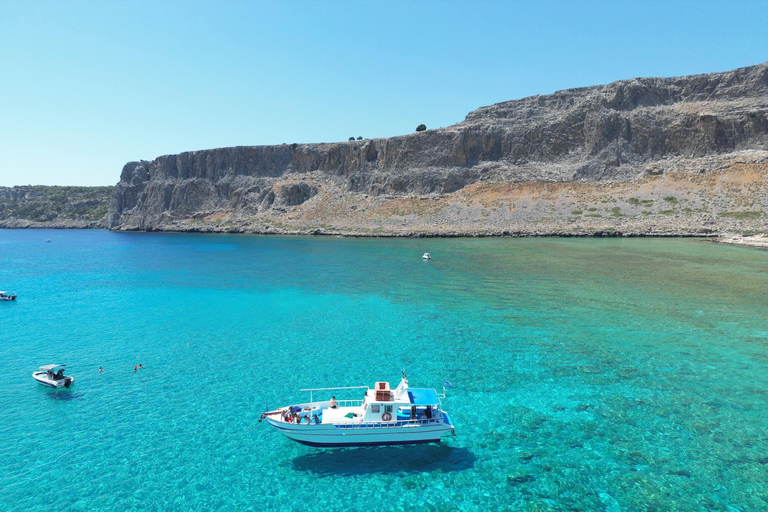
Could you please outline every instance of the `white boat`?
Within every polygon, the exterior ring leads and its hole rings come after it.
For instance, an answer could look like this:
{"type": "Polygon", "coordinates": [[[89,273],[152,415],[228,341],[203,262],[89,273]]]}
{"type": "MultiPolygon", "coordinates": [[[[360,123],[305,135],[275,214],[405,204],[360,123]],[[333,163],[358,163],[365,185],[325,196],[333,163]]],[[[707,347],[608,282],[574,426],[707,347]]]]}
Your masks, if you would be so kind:
{"type": "Polygon", "coordinates": [[[432,258],[430,254],[431,253],[424,253],[422,257],[425,260],[431,260],[432,258]]]}
{"type": "Polygon", "coordinates": [[[410,388],[404,372],[402,379],[396,390],[390,390],[389,382],[377,382],[374,390],[366,386],[306,389],[300,391],[310,392],[310,402],[286,406],[275,410],[262,413],[260,421],[265,419],[273,427],[292,440],[305,445],[317,447],[343,447],[397,445],[439,443],[442,437],[456,435],[449,414],[441,409],[441,396],[433,389],[410,388]],[[313,393],[353,389],[366,389],[363,400],[312,401],[313,393]]]}
{"type": "Polygon", "coordinates": [[[67,365],[55,364],[41,366],[38,371],[32,374],[33,378],[39,383],[48,387],[55,388],[68,388],[75,382],[73,377],[64,375],[64,367],[67,365]]]}
{"type": "Polygon", "coordinates": [[[0,301],[15,301],[17,296],[15,295],[17,294],[10,294],[9,292],[1,291],[0,292],[0,301]]]}

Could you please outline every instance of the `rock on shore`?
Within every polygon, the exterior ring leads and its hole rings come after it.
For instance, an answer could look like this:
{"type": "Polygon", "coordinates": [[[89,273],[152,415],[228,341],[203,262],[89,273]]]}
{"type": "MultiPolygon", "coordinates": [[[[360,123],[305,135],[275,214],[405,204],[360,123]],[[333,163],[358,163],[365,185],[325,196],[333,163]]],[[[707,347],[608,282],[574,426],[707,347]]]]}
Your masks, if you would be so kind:
{"type": "Polygon", "coordinates": [[[475,110],[457,125],[390,138],[335,143],[237,147],[189,152],[126,164],[111,196],[107,224],[112,229],[331,234],[368,236],[535,235],[560,234],[704,235],[724,231],[768,231],[766,212],[768,197],[768,63],[727,72],[674,78],[640,78],[501,103],[475,110]]]}
{"type": "Polygon", "coordinates": [[[717,238],[713,239],[714,242],[735,245],[739,245],[768,250],[768,235],[763,234],[751,235],[742,235],[724,234],[717,238]]]}

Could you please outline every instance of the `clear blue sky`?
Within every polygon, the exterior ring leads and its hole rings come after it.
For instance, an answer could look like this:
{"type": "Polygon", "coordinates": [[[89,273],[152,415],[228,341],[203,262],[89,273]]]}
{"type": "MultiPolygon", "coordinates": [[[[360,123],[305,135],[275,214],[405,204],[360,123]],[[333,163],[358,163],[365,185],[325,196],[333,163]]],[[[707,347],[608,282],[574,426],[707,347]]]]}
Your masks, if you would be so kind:
{"type": "Polygon", "coordinates": [[[475,108],[507,100],[640,76],[674,76],[727,70],[768,61],[768,1],[454,2],[408,1],[355,2],[137,1],[0,1],[0,185],[44,184],[103,185],[116,183],[125,162],[190,150],[241,145],[344,141],[350,136],[385,137],[412,132],[420,122],[434,128],[454,124],[475,108]]]}

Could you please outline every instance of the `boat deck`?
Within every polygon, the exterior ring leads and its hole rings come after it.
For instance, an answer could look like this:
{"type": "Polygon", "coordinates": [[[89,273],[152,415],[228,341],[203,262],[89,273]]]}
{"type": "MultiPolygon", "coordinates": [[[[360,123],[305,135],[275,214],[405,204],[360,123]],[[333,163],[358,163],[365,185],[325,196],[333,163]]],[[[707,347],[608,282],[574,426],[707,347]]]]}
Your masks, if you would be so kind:
{"type": "Polygon", "coordinates": [[[322,409],[322,423],[358,423],[363,422],[364,412],[362,407],[339,407],[335,408],[328,408],[322,409]],[[349,417],[350,413],[357,416],[349,417]]]}

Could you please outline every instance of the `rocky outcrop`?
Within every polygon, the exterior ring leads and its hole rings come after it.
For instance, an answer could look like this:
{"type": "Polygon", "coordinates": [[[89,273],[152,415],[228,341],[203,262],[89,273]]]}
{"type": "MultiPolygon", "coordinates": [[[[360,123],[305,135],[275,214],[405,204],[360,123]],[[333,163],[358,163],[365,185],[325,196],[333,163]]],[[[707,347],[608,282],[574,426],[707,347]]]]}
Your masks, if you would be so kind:
{"type": "Polygon", "coordinates": [[[0,187],[0,228],[48,228],[55,229],[78,228],[105,228],[107,211],[112,187],[44,186],[18,186],[14,187],[0,187]]]}
{"type": "MultiPolygon", "coordinates": [[[[502,232],[517,226],[528,229],[536,222],[549,222],[555,231],[572,229],[574,215],[562,209],[566,202],[554,204],[547,215],[515,217],[523,205],[499,196],[499,202],[511,205],[509,214],[499,216],[498,227],[484,225],[483,220],[451,216],[446,211],[470,208],[458,198],[471,187],[533,186],[549,183],[591,188],[623,183],[629,197],[641,202],[640,193],[633,195],[632,186],[656,187],[648,184],[678,171],[680,176],[723,171],[743,155],[759,168],[768,145],[768,63],[723,73],[674,78],[640,78],[500,103],[471,112],[464,121],[452,126],[398,137],[327,144],[299,144],[224,148],[162,156],[153,161],[130,162],[125,167],[111,197],[108,224],[112,229],[274,232],[332,232],[350,234],[399,234],[404,221],[418,228],[407,233],[465,233],[467,224],[482,233],[502,232]],[[431,201],[440,206],[431,218],[419,209],[405,215],[389,215],[389,210],[414,198],[431,201]]],[[[666,226],[670,214],[638,209],[638,226],[650,219],[660,218],[666,226]]],[[[724,208],[745,208],[749,211],[765,212],[762,202],[739,206],[723,199],[724,208]]],[[[763,214],[747,216],[756,226],[763,214]]]]}

